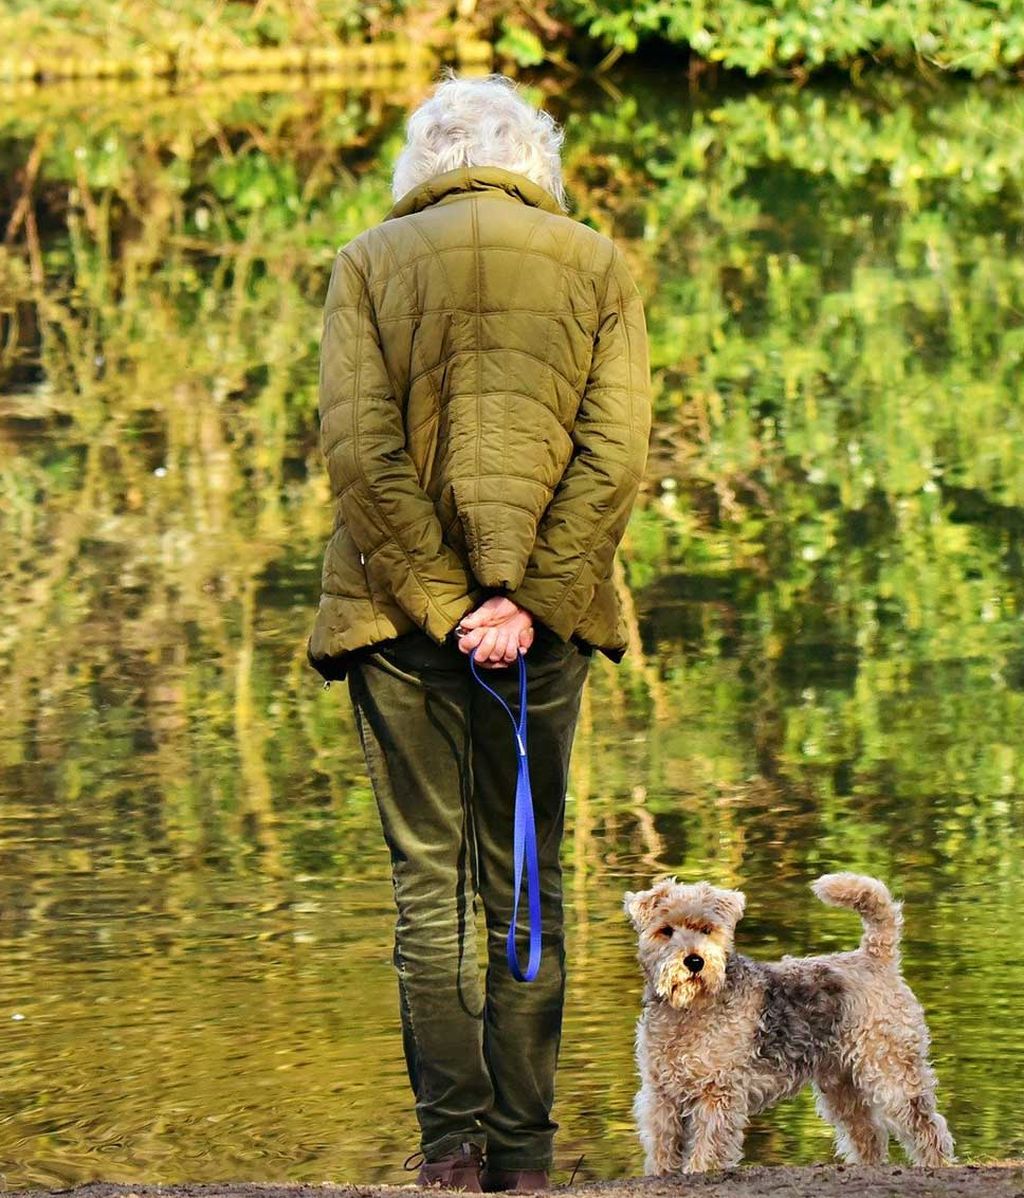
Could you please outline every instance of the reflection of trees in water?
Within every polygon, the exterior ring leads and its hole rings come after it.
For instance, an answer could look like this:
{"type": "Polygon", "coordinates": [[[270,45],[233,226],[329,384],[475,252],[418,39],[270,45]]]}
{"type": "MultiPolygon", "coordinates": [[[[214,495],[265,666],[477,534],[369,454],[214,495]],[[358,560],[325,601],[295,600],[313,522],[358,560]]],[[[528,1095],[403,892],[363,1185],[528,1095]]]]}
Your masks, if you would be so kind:
{"type": "MultiPolygon", "coordinates": [[[[673,718],[672,684],[657,663],[682,643],[684,658],[748,662],[761,696],[754,728],[759,771],[773,776],[794,753],[777,712],[808,679],[849,693],[862,734],[917,661],[931,669],[981,657],[1018,675],[1006,633],[1020,597],[1017,517],[1022,497],[1015,392],[1022,263],[999,228],[1017,203],[999,188],[1018,165],[1020,142],[1002,135],[1017,99],[950,93],[941,105],[894,107],[891,91],[884,103],[807,93],[729,100],[634,129],[638,106],[576,117],[565,159],[582,214],[616,232],[645,227],[628,245],[647,294],[660,419],[652,452],[651,493],[628,534],[619,581],[629,602],[632,651],[624,669],[601,675],[614,712],[643,696],[660,724],[673,718]],[[673,598],[673,578],[702,579],[720,591],[703,599],[691,586],[673,598]],[[892,666],[865,694],[854,684],[876,659],[892,666]]],[[[105,617],[116,625],[120,659],[187,669],[189,644],[224,662],[238,655],[243,598],[253,586],[300,678],[300,637],[329,505],[314,443],[315,359],[323,276],[334,250],[388,206],[386,172],[376,165],[401,119],[376,93],[233,97],[218,89],[195,105],[168,98],[127,108],[110,98],[85,125],[25,102],[6,118],[26,163],[3,262],[7,434],[14,455],[6,472],[9,653],[31,643],[26,669],[36,670],[58,613],[64,662],[100,666],[111,642],[85,633],[105,617]],[[41,232],[46,288],[33,287],[26,214],[41,232]]]]}
{"type": "MultiPolygon", "coordinates": [[[[911,899],[909,960],[938,1020],[968,1135],[993,1152],[1009,1128],[980,1056],[960,1055],[948,1028],[981,997],[947,996],[945,972],[962,934],[958,889],[973,893],[972,972],[1002,994],[1021,833],[1020,535],[1024,488],[1019,392],[1024,255],[1003,230],[1019,220],[1017,97],[949,92],[925,105],[890,92],[881,101],[804,92],[705,102],[685,115],[652,96],[592,114],[571,95],[567,172],[582,215],[625,244],[647,297],[658,408],[648,489],[623,545],[618,580],[629,598],[631,653],[619,669],[596,659],[578,738],[566,854],[575,927],[575,1001],[615,1065],[575,1091],[579,1122],[629,1161],[629,1131],[602,1123],[604,1086],[624,1101],[632,1084],[621,996],[634,974],[616,906],[624,886],[661,871],[708,871],[752,890],[751,942],[794,952],[852,944],[856,928],[815,910],[805,880],[837,863],[879,871],[911,899]]],[[[340,686],[324,695],[303,659],[330,503],[315,439],[315,376],[320,307],[333,250],[384,214],[401,110],[376,94],[232,96],[220,90],[198,100],[105,101],[85,124],[48,97],[6,109],[0,160],[30,202],[0,255],[1,661],[7,686],[0,716],[3,797],[41,831],[31,860],[13,851],[0,893],[17,935],[51,924],[81,877],[169,862],[173,888],[235,886],[272,943],[295,932],[295,874],[341,884],[380,880],[379,835],[340,686]]],[[[764,1155],[819,1143],[813,1117],[798,1110],[764,1132],[764,1155]]],[[[355,942],[370,953],[382,926],[380,911],[352,928],[355,942]]],[[[145,952],[185,952],[182,929],[145,942],[145,952]]],[[[174,918],[200,899],[175,891],[174,918]]],[[[134,881],[125,894],[129,908],[147,900],[134,881]]]]}

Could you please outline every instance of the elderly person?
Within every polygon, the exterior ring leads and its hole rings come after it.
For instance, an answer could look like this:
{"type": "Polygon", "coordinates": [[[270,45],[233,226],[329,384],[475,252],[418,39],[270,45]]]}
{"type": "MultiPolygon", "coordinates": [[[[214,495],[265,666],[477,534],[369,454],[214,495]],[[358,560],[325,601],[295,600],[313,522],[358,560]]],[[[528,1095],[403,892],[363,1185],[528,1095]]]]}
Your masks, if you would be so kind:
{"type": "Polygon", "coordinates": [[[555,1123],[550,1119],[566,977],[559,855],[570,752],[588,663],[596,649],[618,662],[627,644],[611,567],[645,468],[650,422],[650,381],[644,307],[621,252],[609,238],[566,215],[560,163],[561,130],[502,76],[462,80],[450,74],[412,115],[393,177],[394,205],[381,223],[346,244],[336,257],[324,311],[320,383],[321,440],[337,512],[322,569],[322,595],[307,654],[324,679],[345,679],[390,855],[398,916],[394,944],[404,1048],[421,1134],[420,1183],[483,1190],[547,1188],[555,1123]],[[543,962],[534,981],[515,981],[504,958],[513,905],[512,859],[516,753],[509,718],[471,675],[468,654],[514,710],[518,699],[517,654],[526,653],[528,736],[541,877],[543,962]],[[486,916],[488,969],[480,978],[474,935],[478,897],[486,916]]]}

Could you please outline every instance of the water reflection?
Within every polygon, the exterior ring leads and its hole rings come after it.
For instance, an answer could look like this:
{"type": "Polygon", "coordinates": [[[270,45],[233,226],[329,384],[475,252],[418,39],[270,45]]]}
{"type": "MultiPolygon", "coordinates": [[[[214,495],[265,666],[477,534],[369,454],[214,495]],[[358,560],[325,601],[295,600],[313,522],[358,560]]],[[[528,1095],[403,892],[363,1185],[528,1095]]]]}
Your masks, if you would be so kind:
{"type": "MultiPolygon", "coordinates": [[[[332,250],[387,209],[386,168],[402,113],[369,93],[240,95],[220,90],[194,100],[102,101],[85,117],[68,96],[10,103],[0,118],[5,177],[43,145],[33,198],[37,233],[0,252],[0,488],[0,664],[0,1170],[9,1186],[113,1180],[406,1180],[399,1165],[416,1141],[397,1035],[387,863],[342,687],[323,692],[302,657],[329,508],[313,420],[318,311],[332,250]]],[[[570,925],[570,990],[559,1091],[560,1163],[586,1153],[583,1177],[637,1172],[631,1039],[640,987],[620,894],[664,870],[743,886],[749,898],[739,942],[756,957],[851,947],[857,920],[816,905],[806,883],[834,866],[878,872],[907,900],[906,972],[930,1016],[943,1106],[968,1160],[1024,1153],[1015,1004],[1024,976],[1011,942],[1022,899],[1021,617],[1024,462],[1019,383],[1024,295],[1018,94],[883,83],[876,95],[823,88],[681,99],[672,80],[641,79],[615,104],[576,90],[552,102],[569,118],[568,170],[581,213],[622,240],[647,294],[659,409],[649,488],[624,545],[621,582],[632,601],[634,650],[620,669],[594,662],[575,756],[565,854],[570,925]]],[[[830,1140],[806,1096],[757,1120],[747,1155],[764,1163],[821,1160],[830,1140]]]]}

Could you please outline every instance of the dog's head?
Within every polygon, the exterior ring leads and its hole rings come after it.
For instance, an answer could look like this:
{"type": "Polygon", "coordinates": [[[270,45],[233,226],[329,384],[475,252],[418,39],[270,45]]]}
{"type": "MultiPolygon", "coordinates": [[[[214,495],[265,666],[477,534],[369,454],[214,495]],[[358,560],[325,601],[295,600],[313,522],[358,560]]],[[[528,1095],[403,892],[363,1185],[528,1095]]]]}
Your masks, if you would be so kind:
{"type": "Polygon", "coordinates": [[[699,997],[714,994],[724,983],[727,957],[733,946],[734,929],[744,911],[745,897],[741,891],[716,888],[705,882],[681,885],[674,877],[658,881],[650,890],[625,895],[624,908],[639,935],[638,957],[650,984],[657,995],[680,1010],[699,997]]]}

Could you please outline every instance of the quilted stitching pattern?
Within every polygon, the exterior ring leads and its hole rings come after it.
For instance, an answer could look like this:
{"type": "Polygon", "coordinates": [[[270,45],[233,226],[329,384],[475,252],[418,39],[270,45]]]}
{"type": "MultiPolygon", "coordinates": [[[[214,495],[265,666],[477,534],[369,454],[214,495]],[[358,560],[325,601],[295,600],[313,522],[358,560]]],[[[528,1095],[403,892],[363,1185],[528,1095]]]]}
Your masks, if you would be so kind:
{"type": "Polygon", "coordinates": [[[648,347],[642,299],[614,242],[560,212],[552,196],[525,177],[493,166],[445,172],[402,198],[382,222],[338,251],[326,297],[320,365],[321,442],[336,503],[335,531],[324,554],[321,601],[309,646],[310,662],[327,677],[344,677],[344,654],[419,626],[438,642],[488,593],[506,592],[562,637],[580,636],[618,660],[626,646],[611,577],[612,563],[644,472],[651,418],[648,347]]]}

